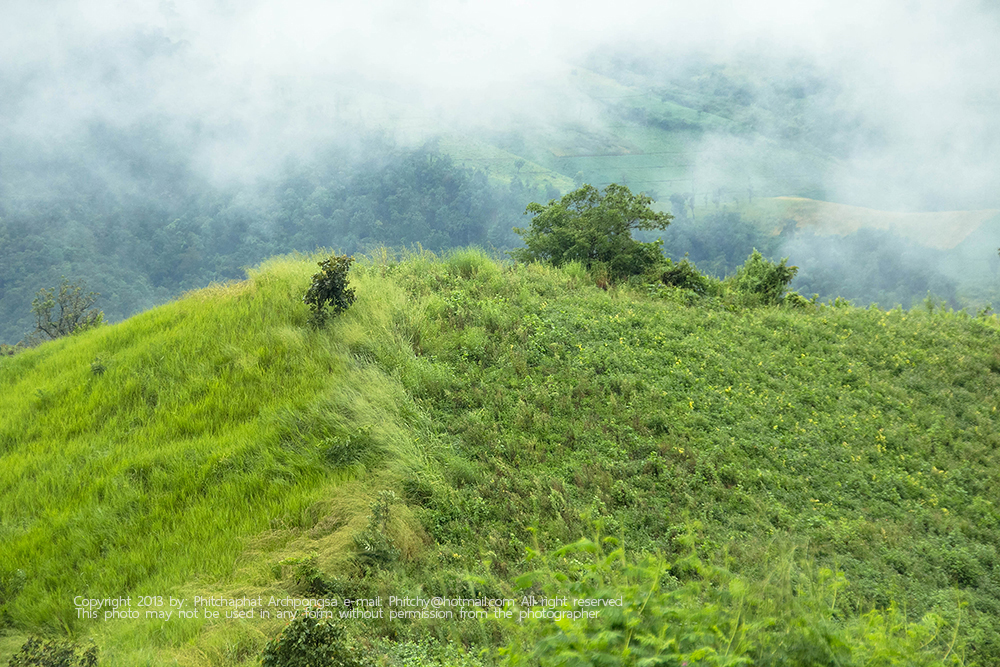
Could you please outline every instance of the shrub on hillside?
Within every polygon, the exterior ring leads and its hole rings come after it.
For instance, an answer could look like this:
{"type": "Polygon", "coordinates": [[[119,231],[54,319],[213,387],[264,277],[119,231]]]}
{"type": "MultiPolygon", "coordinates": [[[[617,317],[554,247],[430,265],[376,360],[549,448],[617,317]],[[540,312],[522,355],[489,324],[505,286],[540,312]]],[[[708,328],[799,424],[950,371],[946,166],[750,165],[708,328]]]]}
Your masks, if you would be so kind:
{"type": "Polygon", "coordinates": [[[74,643],[56,640],[44,641],[37,637],[31,637],[8,662],[9,667],[96,667],[98,663],[98,650],[96,646],[92,646],[78,655],[74,643]]]}
{"type": "Polygon", "coordinates": [[[782,303],[787,307],[795,309],[807,309],[815,307],[817,304],[819,296],[818,294],[814,294],[810,300],[800,294],[796,291],[791,291],[784,295],[782,303]]]}
{"type": "Polygon", "coordinates": [[[326,619],[317,619],[315,610],[309,609],[294,618],[278,637],[268,641],[261,655],[261,667],[361,667],[365,664],[359,657],[359,649],[345,640],[345,633],[342,627],[326,619]]]}
{"type": "Polygon", "coordinates": [[[348,280],[347,276],[350,266],[354,260],[352,256],[333,256],[318,263],[322,270],[312,276],[312,283],[302,300],[308,304],[312,312],[312,321],[317,325],[322,325],[329,316],[326,309],[330,307],[334,316],[346,310],[356,300],[355,291],[348,287],[348,280]]]}
{"type": "Polygon", "coordinates": [[[357,560],[363,564],[379,567],[385,567],[399,559],[400,551],[389,530],[391,506],[399,500],[393,491],[381,491],[377,499],[370,504],[371,513],[368,527],[354,538],[357,551],[357,560]]]}
{"type": "Polygon", "coordinates": [[[0,343],[0,357],[9,356],[13,356],[19,352],[23,349],[22,345],[20,343],[16,345],[12,345],[0,343]]]}
{"type": "Polygon", "coordinates": [[[702,296],[706,295],[712,287],[712,280],[697,270],[694,264],[685,259],[678,263],[674,263],[668,259],[666,268],[662,273],[660,280],[664,285],[678,287],[684,289],[689,289],[702,296]]]}
{"type": "Polygon", "coordinates": [[[781,302],[788,287],[798,270],[798,266],[786,266],[787,258],[777,264],[764,258],[760,251],[754,250],[736,274],[726,279],[730,286],[745,305],[775,305],[781,302]]]}
{"type": "Polygon", "coordinates": [[[92,308],[99,295],[94,292],[84,292],[83,284],[72,284],[64,277],[58,290],[46,288],[40,289],[33,301],[31,309],[36,318],[36,327],[35,334],[43,334],[53,339],[100,326],[104,321],[104,315],[102,311],[92,308]]]}

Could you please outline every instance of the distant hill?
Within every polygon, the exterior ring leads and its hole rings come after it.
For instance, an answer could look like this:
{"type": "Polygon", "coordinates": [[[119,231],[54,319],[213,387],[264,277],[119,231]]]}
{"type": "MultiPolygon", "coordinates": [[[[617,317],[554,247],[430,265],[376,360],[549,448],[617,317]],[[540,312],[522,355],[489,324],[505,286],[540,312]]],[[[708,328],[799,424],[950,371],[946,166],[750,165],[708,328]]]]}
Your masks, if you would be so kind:
{"type": "Polygon", "coordinates": [[[892,212],[796,197],[777,197],[756,200],[743,211],[747,217],[795,220],[798,228],[822,235],[848,235],[862,229],[888,230],[924,246],[943,250],[955,248],[982,225],[1000,215],[1000,210],[992,209],[968,211],[914,212],[892,212]]]}

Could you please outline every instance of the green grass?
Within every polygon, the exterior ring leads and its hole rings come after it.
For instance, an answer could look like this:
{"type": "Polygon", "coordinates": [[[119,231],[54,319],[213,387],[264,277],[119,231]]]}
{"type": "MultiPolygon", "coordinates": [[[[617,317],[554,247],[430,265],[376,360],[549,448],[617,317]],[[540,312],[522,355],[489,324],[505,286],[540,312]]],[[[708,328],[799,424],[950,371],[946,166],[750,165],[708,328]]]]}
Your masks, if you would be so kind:
{"type": "Polygon", "coordinates": [[[27,585],[6,608],[18,629],[77,632],[81,627],[72,605],[73,596],[165,595],[195,580],[210,589],[228,582],[249,537],[274,528],[312,526],[316,519],[309,509],[347,480],[365,477],[367,468],[397,461],[404,470],[421,469],[427,454],[414,440],[421,423],[400,383],[352,352],[392,334],[380,316],[391,311],[399,291],[365,288],[351,314],[320,333],[306,327],[307,310],[300,297],[312,271],[308,260],[274,259],[252,273],[247,282],[207,288],[122,323],[47,344],[4,361],[0,369],[0,496],[0,560],[4,572],[25,571],[27,585]],[[106,370],[96,374],[91,366],[98,357],[106,370]]]}
{"type": "MultiPolygon", "coordinates": [[[[368,258],[351,270],[359,301],[327,329],[312,330],[301,299],[316,258],[278,258],[251,272],[249,281],[198,291],[138,317],[0,360],[0,574],[25,570],[25,589],[6,605],[14,640],[0,638],[0,651],[35,631],[95,637],[108,664],[250,664],[280,622],[90,623],[74,618],[72,596],[302,592],[290,565],[312,555],[322,577],[343,590],[381,594],[512,593],[514,578],[529,568],[526,547],[552,549],[590,533],[595,520],[633,552],[659,552],[674,561],[687,551],[694,530],[700,559],[718,562],[748,581],[767,581],[773,562],[789,562],[788,549],[845,577],[835,624],[896,604],[912,622],[931,612],[959,631],[969,665],[1000,660],[1000,591],[997,391],[1000,387],[1000,338],[996,321],[957,313],[824,307],[744,309],[674,290],[621,286],[601,291],[580,268],[498,263],[475,249],[438,258],[426,253],[368,258]],[[350,558],[354,537],[366,526],[369,499],[389,488],[407,502],[392,509],[391,537],[401,549],[400,561],[386,569],[364,569],[350,558]]],[[[361,635],[497,647],[512,636],[503,626],[393,622],[352,625],[361,635]]],[[[404,651],[392,648],[386,664],[402,664],[404,651]]]]}
{"type": "Polygon", "coordinates": [[[740,569],[761,574],[761,559],[772,539],[792,537],[824,564],[842,567],[850,583],[844,600],[856,614],[897,601],[915,618],[929,611],[955,615],[955,590],[971,603],[967,628],[983,655],[993,656],[1000,647],[993,620],[1000,611],[996,526],[1000,496],[990,479],[997,466],[997,328],[995,320],[979,321],[960,313],[885,311],[827,307],[802,312],[777,309],[732,310],[704,302],[691,307],[624,289],[603,292],[563,272],[538,266],[523,266],[468,280],[452,279],[444,268],[402,273],[399,279],[414,295],[431,294],[427,315],[437,330],[422,339],[422,351],[447,369],[448,386],[416,393],[438,424],[459,441],[460,451],[476,467],[454,472],[451,486],[437,490],[422,519],[437,541],[471,561],[487,558],[496,577],[521,570],[528,527],[536,526],[543,546],[554,547],[587,532],[586,516],[602,519],[606,528],[637,549],[674,551],[690,520],[702,521],[706,548],[726,550],[740,569]]]}

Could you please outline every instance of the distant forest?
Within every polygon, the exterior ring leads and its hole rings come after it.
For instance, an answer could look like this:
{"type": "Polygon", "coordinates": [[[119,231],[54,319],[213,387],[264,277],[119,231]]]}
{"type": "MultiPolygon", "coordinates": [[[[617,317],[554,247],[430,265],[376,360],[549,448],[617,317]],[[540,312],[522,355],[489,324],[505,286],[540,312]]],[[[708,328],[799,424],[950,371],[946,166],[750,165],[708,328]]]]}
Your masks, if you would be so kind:
{"type": "Polygon", "coordinates": [[[118,320],[210,282],[243,278],[243,269],[272,255],[328,247],[352,253],[381,245],[406,246],[417,244],[434,251],[465,245],[510,248],[516,238],[512,231],[528,202],[560,194],[529,190],[516,180],[508,188],[489,182],[485,173],[457,167],[448,156],[432,150],[397,151],[375,143],[350,149],[331,149],[309,164],[287,163],[278,178],[238,187],[211,186],[177,161],[152,162],[144,147],[130,155],[122,152],[114,179],[102,178],[108,171],[83,163],[72,166],[36,164],[21,175],[20,184],[5,178],[0,203],[0,342],[15,343],[34,328],[29,306],[38,289],[57,284],[63,276],[101,294],[98,305],[110,320],[118,320]]]}

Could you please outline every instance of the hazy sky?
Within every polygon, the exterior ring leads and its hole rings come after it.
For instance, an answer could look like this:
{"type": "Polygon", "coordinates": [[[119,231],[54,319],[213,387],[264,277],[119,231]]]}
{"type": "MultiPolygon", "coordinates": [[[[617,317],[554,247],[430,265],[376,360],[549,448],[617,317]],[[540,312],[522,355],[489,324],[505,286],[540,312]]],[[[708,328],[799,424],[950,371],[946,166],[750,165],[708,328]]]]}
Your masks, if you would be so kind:
{"type": "Polygon", "coordinates": [[[402,136],[446,127],[510,129],[527,118],[553,123],[580,104],[567,73],[597,48],[631,49],[656,58],[680,58],[695,51],[726,62],[765,52],[777,62],[806,58],[840,90],[836,104],[866,123],[850,159],[829,174],[831,192],[871,190],[896,207],[919,207],[943,194],[972,206],[1000,205],[992,191],[1000,174],[996,155],[1000,152],[1000,21],[986,3],[877,1],[857,2],[525,2],[491,3],[451,0],[357,2],[165,0],[159,3],[124,0],[46,2],[6,0],[0,30],[0,122],[12,136],[34,137],[53,147],[67,141],[96,121],[116,127],[156,121],[211,175],[259,171],[289,151],[305,151],[364,118],[368,124],[402,128],[402,136]]]}

